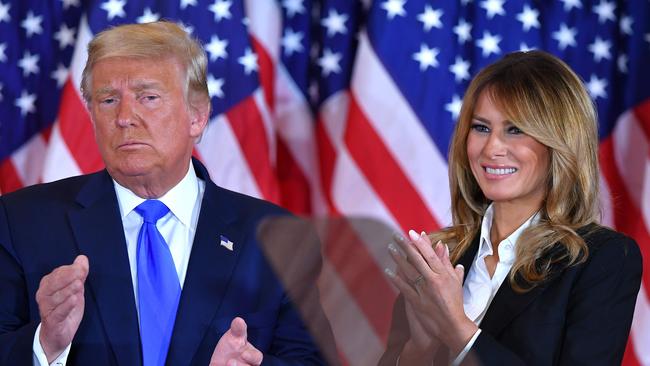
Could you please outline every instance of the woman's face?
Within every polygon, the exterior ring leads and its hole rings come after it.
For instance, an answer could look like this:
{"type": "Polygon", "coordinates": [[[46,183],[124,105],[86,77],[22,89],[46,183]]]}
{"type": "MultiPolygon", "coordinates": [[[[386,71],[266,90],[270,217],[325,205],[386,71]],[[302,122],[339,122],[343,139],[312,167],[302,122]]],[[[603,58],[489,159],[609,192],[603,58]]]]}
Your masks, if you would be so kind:
{"type": "Polygon", "coordinates": [[[549,172],[549,153],[548,148],[533,138],[525,134],[506,118],[491,100],[488,93],[482,92],[479,97],[476,105],[467,140],[467,153],[471,169],[484,195],[496,204],[505,203],[512,203],[529,206],[532,210],[540,207],[545,195],[546,183],[546,177],[549,172]]]}

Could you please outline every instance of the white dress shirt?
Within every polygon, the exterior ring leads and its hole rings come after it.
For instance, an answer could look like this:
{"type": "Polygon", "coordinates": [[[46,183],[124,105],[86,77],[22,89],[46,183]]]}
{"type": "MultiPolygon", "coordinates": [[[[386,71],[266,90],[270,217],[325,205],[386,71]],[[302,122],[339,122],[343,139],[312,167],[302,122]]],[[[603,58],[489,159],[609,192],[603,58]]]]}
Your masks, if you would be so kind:
{"type": "MultiPolygon", "coordinates": [[[[493,255],[493,248],[490,237],[491,228],[493,221],[494,211],[492,203],[486,211],[481,227],[479,247],[468,273],[463,286],[463,303],[466,316],[479,326],[485,315],[500,286],[506,279],[515,260],[515,249],[519,238],[524,230],[539,221],[537,213],[531,216],[511,234],[499,243],[497,247],[499,258],[494,274],[491,278],[485,262],[485,257],[493,255]]],[[[473,345],[481,331],[480,327],[462,351],[451,364],[459,365],[473,345]]]]}
{"type": "MultiPolygon", "coordinates": [[[[181,288],[183,287],[188,264],[196,229],[202,200],[205,189],[205,182],[198,178],[191,163],[184,178],[164,195],[158,199],[166,205],[170,210],[167,214],[157,221],[156,225],[169,247],[177,272],[181,288]]],[[[138,309],[137,272],[137,238],[143,222],[142,218],[134,209],[145,200],[113,180],[124,230],[134,292],[136,309],[138,309]]],[[[48,365],[47,359],[39,340],[41,324],[36,329],[33,345],[33,362],[34,366],[48,365]]],[[[68,345],[64,352],[49,365],[65,366],[71,345],[68,345]]]]}

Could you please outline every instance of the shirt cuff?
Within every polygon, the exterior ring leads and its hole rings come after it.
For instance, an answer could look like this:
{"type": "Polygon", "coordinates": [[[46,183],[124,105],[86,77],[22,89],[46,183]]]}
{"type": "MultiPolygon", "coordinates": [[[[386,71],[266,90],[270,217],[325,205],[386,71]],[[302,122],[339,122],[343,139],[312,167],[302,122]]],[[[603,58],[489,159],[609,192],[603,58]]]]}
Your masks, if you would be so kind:
{"type": "Polygon", "coordinates": [[[473,345],[481,332],[481,329],[479,328],[470,339],[466,345],[460,353],[456,357],[451,364],[451,366],[458,366],[462,362],[473,345]]]}
{"type": "Polygon", "coordinates": [[[44,366],[48,365],[57,366],[66,366],[67,358],[71,348],[71,343],[65,349],[52,363],[48,363],[46,355],[40,343],[40,336],[41,324],[39,324],[36,330],[33,343],[33,366],[44,366]]]}

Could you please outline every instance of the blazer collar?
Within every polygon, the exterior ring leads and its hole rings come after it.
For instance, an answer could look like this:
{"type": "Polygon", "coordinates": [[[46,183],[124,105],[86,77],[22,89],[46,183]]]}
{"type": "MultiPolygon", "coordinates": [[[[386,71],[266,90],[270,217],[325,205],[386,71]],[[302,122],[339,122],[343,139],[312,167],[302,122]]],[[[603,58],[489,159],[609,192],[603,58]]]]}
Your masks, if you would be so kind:
{"type": "Polygon", "coordinates": [[[103,326],[118,364],[123,365],[141,364],[138,322],[125,238],[117,201],[111,178],[105,170],[89,176],[88,180],[79,192],[76,198],[79,208],[68,211],[68,219],[80,252],[88,257],[90,270],[87,280],[88,295],[97,305],[99,319],[103,326]]]}
{"type": "Polygon", "coordinates": [[[178,310],[167,361],[167,365],[189,365],[204,338],[209,335],[211,322],[218,311],[225,297],[228,286],[240,254],[244,249],[248,233],[243,231],[241,225],[236,225],[239,207],[227,191],[215,185],[211,180],[205,167],[197,160],[192,160],[198,177],[204,180],[206,184],[194,240],[178,310]],[[231,250],[219,244],[223,238],[235,243],[231,250]]]}
{"type": "MultiPolygon", "coordinates": [[[[499,333],[531,303],[536,298],[544,291],[548,284],[553,279],[550,279],[528,291],[523,293],[515,292],[510,283],[509,277],[506,277],[489,306],[485,316],[480,325],[481,329],[496,337],[499,333]]],[[[457,262],[465,267],[464,282],[478,250],[480,238],[480,235],[477,235],[470,246],[457,262]]]]}

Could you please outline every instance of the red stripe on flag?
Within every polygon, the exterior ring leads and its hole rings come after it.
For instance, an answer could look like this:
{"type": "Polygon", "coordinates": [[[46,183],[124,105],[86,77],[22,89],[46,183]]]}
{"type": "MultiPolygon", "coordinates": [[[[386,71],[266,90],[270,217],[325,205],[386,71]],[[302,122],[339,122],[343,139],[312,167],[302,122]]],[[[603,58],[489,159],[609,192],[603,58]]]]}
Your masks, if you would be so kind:
{"type": "Polygon", "coordinates": [[[70,77],[64,86],[61,101],[59,112],[59,126],[62,137],[71,153],[74,157],[82,173],[90,173],[102,169],[104,165],[95,141],[92,123],[84,105],[75,90],[70,77]]]}
{"type": "Polygon", "coordinates": [[[380,339],[385,343],[388,337],[393,304],[396,294],[387,281],[382,269],[378,267],[371,254],[367,250],[366,245],[373,245],[377,243],[364,243],[346,218],[328,220],[327,231],[322,234],[325,255],[330,263],[335,269],[353,299],[362,311],[380,339]]]}
{"type": "Polygon", "coordinates": [[[324,126],[324,120],[318,119],[315,130],[320,170],[320,175],[323,194],[329,210],[330,214],[339,216],[339,214],[333,203],[332,196],[332,185],[334,173],[334,168],[336,163],[337,155],[324,126]]]}
{"type": "Polygon", "coordinates": [[[629,337],[627,343],[626,348],[623,359],[621,365],[630,366],[641,366],[636,356],[634,349],[634,347],[631,341],[631,337],[629,337]]]}
{"type": "Polygon", "coordinates": [[[355,95],[351,93],[349,114],[347,127],[344,138],[347,147],[369,183],[377,193],[399,224],[405,233],[413,227],[417,231],[435,231],[440,229],[439,225],[394,158],[372,126],[358,104],[355,95]]]}
{"type": "Polygon", "coordinates": [[[0,163],[0,194],[6,194],[21,188],[23,187],[23,183],[10,157],[0,163]]]}
{"type": "Polygon", "coordinates": [[[637,121],[639,122],[640,126],[644,132],[646,140],[650,141],[650,98],[642,103],[636,106],[633,111],[637,121]]]}
{"type": "Polygon", "coordinates": [[[267,105],[272,112],[275,106],[274,97],[274,90],[275,70],[273,61],[268,53],[259,41],[255,37],[251,36],[251,41],[255,52],[258,56],[259,74],[260,83],[264,94],[267,105]]]}
{"type": "Polygon", "coordinates": [[[616,229],[634,238],[637,242],[642,253],[643,261],[643,280],[646,290],[650,294],[650,250],[650,235],[642,219],[643,215],[629,193],[614,159],[614,143],[611,135],[601,142],[599,149],[599,156],[602,173],[607,181],[612,197],[612,201],[614,221],[616,229]]]}
{"type": "Polygon", "coordinates": [[[276,203],[280,203],[280,195],[275,173],[269,154],[269,142],[266,136],[264,123],[261,115],[252,96],[243,100],[225,113],[253,175],[264,199],[276,203]]]}
{"type": "MultiPolygon", "coordinates": [[[[277,137],[277,175],[279,182],[279,187],[281,194],[281,206],[296,214],[304,215],[308,215],[312,213],[311,204],[311,192],[309,183],[302,170],[297,164],[282,138],[277,137]]],[[[304,122],[309,124],[309,121],[304,122]]]]}

